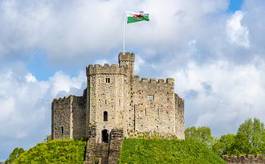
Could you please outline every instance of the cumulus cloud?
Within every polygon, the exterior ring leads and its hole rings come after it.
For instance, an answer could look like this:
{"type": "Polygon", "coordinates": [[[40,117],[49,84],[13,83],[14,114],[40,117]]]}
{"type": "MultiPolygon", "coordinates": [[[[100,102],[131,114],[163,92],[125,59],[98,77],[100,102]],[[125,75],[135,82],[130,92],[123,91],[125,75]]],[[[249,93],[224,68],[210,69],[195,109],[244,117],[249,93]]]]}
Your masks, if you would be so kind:
{"type": "Polygon", "coordinates": [[[62,72],[58,72],[47,81],[39,81],[35,76],[28,72],[19,72],[11,69],[0,71],[0,77],[1,81],[0,86],[0,102],[1,106],[0,111],[1,112],[0,119],[0,140],[1,154],[0,158],[2,158],[15,146],[29,147],[34,142],[42,140],[48,135],[50,134],[50,105],[53,98],[60,96],[68,96],[68,94],[76,94],[80,95],[85,87],[85,75],[83,71],[76,77],[70,77],[62,72]]]}
{"type": "Polygon", "coordinates": [[[256,117],[265,121],[263,116],[265,115],[263,98],[265,97],[265,81],[264,77],[265,63],[256,59],[245,65],[234,65],[233,63],[226,61],[217,61],[204,66],[194,62],[190,62],[186,68],[178,71],[173,75],[176,79],[176,91],[185,97],[186,107],[185,113],[187,126],[195,125],[200,126],[210,126],[216,135],[224,134],[229,132],[233,133],[244,120],[250,117],[256,117]]]}
{"type": "Polygon", "coordinates": [[[162,3],[158,0],[152,1],[147,0],[143,1],[134,1],[126,2],[118,0],[112,1],[96,1],[98,0],[88,1],[78,0],[73,2],[60,0],[54,1],[40,0],[42,1],[28,0],[22,3],[16,0],[9,1],[5,0],[0,2],[0,10],[1,14],[0,18],[1,34],[3,34],[0,39],[0,53],[3,58],[14,55],[24,55],[30,53],[16,53],[19,52],[29,52],[37,48],[44,50],[51,59],[63,59],[64,61],[78,59],[77,57],[85,57],[94,56],[108,52],[114,49],[120,49],[122,44],[122,28],[125,11],[136,10],[144,10],[150,13],[151,21],[147,23],[139,23],[136,25],[127,25],[127,29],[126,38],[128,50],[132,50],[136,47],[140,47],[157,51],[172,51],[172,46],[179,45],[193,37],[200,31],[201,34],[206,33],[206,28],[209,28],[211,21],[203,24],[204,18],[213,15],[215,20],[220,19],[214,15],[220,13],[226,9],[228,5],[228,1],[224,0],[219,0],[215,1],[205,0],[199,2],[195,0],[188,1],[174,0],[167,1],[167,3],[162,3]]]}
{"type": "Polygon", "coordinates": [[[247,48],[250,46],[249,39],[249,32],[248,28],[242,25],[242,19],[244,18],[244,14],[240,11],[236,11],[232,16],[227,22],[226,28],[228,37],[230,42],[235,44],[239,46],[241,46],[247,48]]]}

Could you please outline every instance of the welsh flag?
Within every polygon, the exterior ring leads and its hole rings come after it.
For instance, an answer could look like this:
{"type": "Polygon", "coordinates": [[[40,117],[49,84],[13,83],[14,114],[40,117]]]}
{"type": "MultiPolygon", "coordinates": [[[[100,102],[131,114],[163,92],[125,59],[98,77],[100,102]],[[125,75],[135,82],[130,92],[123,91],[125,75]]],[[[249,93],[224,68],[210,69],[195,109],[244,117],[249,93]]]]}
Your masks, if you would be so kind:
{"type": "Polygon", "coordinates": [[[144,11],[140,11],[136,12],[131,12],[127,14],[127,24],[132,23],[138,22],[141,21],[149,21],[149,14],[147,13],[142,12],[144,11]]]}

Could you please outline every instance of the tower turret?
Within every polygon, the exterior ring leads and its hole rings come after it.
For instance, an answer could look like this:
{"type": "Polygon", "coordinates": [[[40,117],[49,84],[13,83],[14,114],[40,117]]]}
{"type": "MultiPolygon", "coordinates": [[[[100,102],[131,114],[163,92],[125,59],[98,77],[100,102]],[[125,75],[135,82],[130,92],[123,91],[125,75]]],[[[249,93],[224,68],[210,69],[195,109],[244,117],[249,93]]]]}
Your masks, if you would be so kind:
{"type": "Polygon", "coordinates": [[[134,53],[126,52],[125,53],[121,52],[120,54],[119,52],[119,65],[122,66],[126,66],[127,64],[128,68],[128,70],[131,78],[133,76],[133,72],[134,66],[135,57],[134,53]]]}

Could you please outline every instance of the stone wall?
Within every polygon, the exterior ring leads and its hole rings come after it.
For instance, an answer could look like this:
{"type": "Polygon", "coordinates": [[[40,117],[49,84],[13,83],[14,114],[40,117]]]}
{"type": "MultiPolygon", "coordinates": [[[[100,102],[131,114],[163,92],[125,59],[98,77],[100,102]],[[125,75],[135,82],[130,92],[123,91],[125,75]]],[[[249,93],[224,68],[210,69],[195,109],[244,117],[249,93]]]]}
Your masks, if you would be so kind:
{"type": "Polygon", "coordinates": [[[86,102],[83,96],[77,97],[78,96],[73,96],[72,106],[73,118],[73,138],[76,139],[86,138],[85,130],[86,130],[85,122],[86,118],[86,114],[85,110],[86,102]]]}
{"type": "Polygon", "coordinates": [[[175,102],[176,114],[175,123],[176,133],[179,139],[185,139],[185,135],[184,133],[185,129],[184,124],[184,100],[181,98],[176,94],[175,95],[175,102]]]}
{"type": "Polygon", "coordinates": [[[123,130],[121,129],[113,129],[110,134],[110,141],[108,157],[108,163],[111,164],[116,164],[118,161],[120,155],[121,147],[124,135],[123,134],[123,130]]]}
{"type": "Polygon", "coordinates": [[[96,136],[91,136],[87,141],[86,154],[85,159],[85,163],[88,164],[96,164],[94,163],[103,164],[117,164],[119,157],[121,146],[123,138],[123,130],[121,129],[112,129],[112,130],[110,133],[109,143],[97,143],[96,140],[96,136]]]}
{"type": "Polygon", "coordinates": [[[54,99],[53,103],[52,104],[52,137],[53,139],[64,138],[72,138],[77,139],[84,138],[85,136],[85,100],[81,95],[80,97],[76,96],[70,96],[66,98],[64,98],[54,99]]]}
{"type": "Polygon", "coordinates": [[[64,98],[54,99],[52,103],[52,137],[53,139],[64,138],[71,138],[72,134],[72,117],[72,113],[70,104],[72,103],[71,100],[71,96],[70,96],[66,98],[64,98]]]}
{"type": "Polygon", "coordinates": [[[174,80],[169,78],[165,80],[161,79],[158,80],[142,78],[141,79],[135,75],[133,83],[133,92],[132,96],[133,102],[133,110],[130,111],[129,116],[129,124],[130,130],[129,128],[130,133],[156,132],[161,134],[169,135],[167,134],[176,135],[175,120],[175,112],[176,112],[175,108],[174,85],[174,80]]]}
{"type": "Polygon", "coordinates": [[[223,156],[223,159],[229,164],[264,164],[265,162],[265,156],[263,155],[248,155],[244,156],[223,156]]]}
{"type": "Polygon", "coordinates": [[[125,122],[126,113],[125,111],[127,104],[128,86],[126,72],[125,74],[126,67],[120,67],[117,65],[109,65],[105,64],[104,66],[97,65],[93,66],[89,66],[87,71],[89,88],[89,98],[87,106],[89,113],[88,124],[96,126],[96,140],[99,144],[101,142],[102,134],[102,130],[108,130],[108,134],[112,129],[117,128],[122,129],[126,126],[125,122]],[[104,120],[104,112],[108,113],[107,114],[107,120],[104,120]]]}

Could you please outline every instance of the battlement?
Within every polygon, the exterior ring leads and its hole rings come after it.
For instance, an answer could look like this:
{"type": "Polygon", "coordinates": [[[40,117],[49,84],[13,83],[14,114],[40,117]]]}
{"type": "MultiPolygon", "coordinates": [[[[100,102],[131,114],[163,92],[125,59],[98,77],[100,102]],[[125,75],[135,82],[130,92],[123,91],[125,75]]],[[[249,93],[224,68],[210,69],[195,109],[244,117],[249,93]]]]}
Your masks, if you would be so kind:
{"type": "Polygon", "coordinates": [[[140,83],[144,83],[148,84],[146,83],[155,84],[167,84],[174,85],[174,79],[172,78],[161,79],[147,78],[141,78],[138,76],[134,76],[134,80],[140,83]]]}
{"type": "Polygon", "coordinates": [[[242,163],[253,163],[260,164],[265,163],[265,155],[260,154],[258,155],[247,155],[235,156],[231,156],[225,155],[221,157],[227,162],[230,163],[236,163],[234,164],[239,163],[237,164],[242,163]]]}
{"type": "Polygon", "coordinates": [[[72,95],[69,95],[71,96],[57,98],[53,99],[53,104],[60,104],[68,102],[70,102],[70,99],[72,95]]]}
{"type": "Polygon", "coordinates": [[[119,54],[119,63],[122,61],[130,62],[134,62],[135,60],[135,54],[134,53],[126,52],[125,53],[121,52],[119,54]]]}
{"type": "Polygon", "coordinates": [[[126,75],[127,73],[127,67],[125,66],[120,66],[117,64],[110,64],[112,65],[108,64],[100,65],[101,64],[96,64],[94,65],[90,65],[87,67],[86,68],[87,76],[91,75],[100,74],[115,74],[126,75]]]}
{"type": "Polygon", "coordinates": [[[70,101],[74,102],[73,101],[75,102],[82,103],[84,99],[83,100],[83,96],[79,96],[69,95],[71,96],[64,97],[60,98],[62,97],[55,99],[57,98],[53,99],[53,102],[52,103],[56,105],[62,104],[66,104],[72,102],[70,101]]]}

